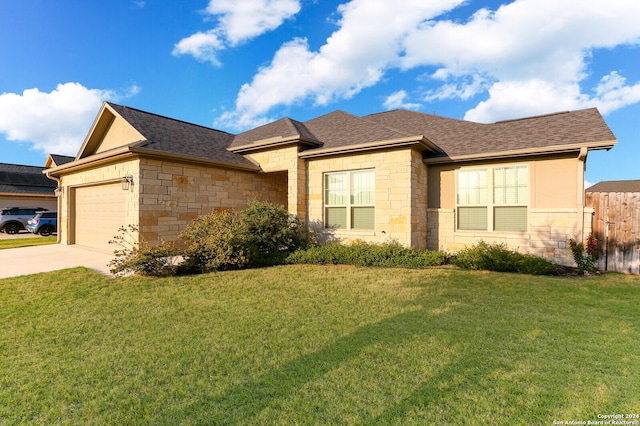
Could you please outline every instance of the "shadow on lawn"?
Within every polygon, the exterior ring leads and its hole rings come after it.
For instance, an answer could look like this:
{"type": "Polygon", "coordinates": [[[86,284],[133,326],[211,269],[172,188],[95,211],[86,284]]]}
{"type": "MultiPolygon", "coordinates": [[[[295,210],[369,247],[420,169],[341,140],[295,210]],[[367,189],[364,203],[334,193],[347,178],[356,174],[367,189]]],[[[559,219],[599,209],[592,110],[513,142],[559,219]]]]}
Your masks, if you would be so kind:
{"type": "MultiPolygon", "coordinates": [[[[463,306],[442,306],[438,309],[433,296],[429,300],[425,299],[420,310],[406,312],[359,329],[353,333],[337,340],[320,351],[303,356],[267,373],[259,378],[240,385],[215,398],[197,402],[213,417],[198,419],[213,424],[239,424],[256,423],[256,417],[266,408],[295,394],[296,390],[328,373],[354,358],[366,348],[379,343],[389,346],[397,345],[415,338],[435,337],[451,349],[450,359],[435,360],[439,365],[430,376],[426,376],[421,379],[422,384],[404,399],[391,406],[368,410],[358,407],[353,415],[360,418],[359,422],[366,424],[381,423],[395,423],[411,413],[417,408],[422,415],[445,409],[445,414],[456,419],[473,419],[473,413],[463,411],[456,413],[456,396],[460,395],[466,399],[466,410],[473,406],[474,397],[494,406],[485,406],[480,410],[485,414],[495,410],[505,413],[512,413],[519,408],[535,412],[537,417],[546,418],[559,402],[557,396],[541,396],[545,401],[541,405],[526,387],[516,387],[516,391],[525,395],[516,395],[508,401],[500,400],[490,387],[494,377],[510,369],[499,357],[484,356],[482,338],[487,329],[487,323],[479,324],[470,319],[468,329],[461,333],[477,333],[477,345],[459,344],[471,340],[458,334],[459,323],[446,318],[451,315],[459,315],[463,306]],[[514,407],[514,402],[523,397],[526,407],[514,407]]],[[[495,339],[490,345],[496,346],[495,339]]]]}
{"type": "Polygon", "coordinates": [[[275,401],[284,399],[306,384],[330,372],[356,356],[364,349],[380,342],[390,345],[398,344],[419,334],[428,335],[430,331],[429,324],[424,321],[428,317],[423,310],[401,314],[371,325],[364,326],[353,333],[337,340],[323,349],[314,353],[302,356],[263,376],[259,379],[234,388],[220,397],[208,402],[225,414],[223,418],[208,419],[217,424],[248,423],[264,409],[275,401]]]}

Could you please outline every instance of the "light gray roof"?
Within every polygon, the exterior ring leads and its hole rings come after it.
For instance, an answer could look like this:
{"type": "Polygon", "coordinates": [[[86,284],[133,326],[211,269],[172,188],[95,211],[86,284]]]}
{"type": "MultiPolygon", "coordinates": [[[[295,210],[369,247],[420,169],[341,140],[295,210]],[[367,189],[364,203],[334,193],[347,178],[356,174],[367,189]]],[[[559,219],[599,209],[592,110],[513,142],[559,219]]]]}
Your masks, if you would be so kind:
{"type": "Polygon", "coordinates": [[[586,192],[594,192],[613,193],[636,192],[640,192],[640,180],[620,180],[616,181],[603,181],[596,184],[586,189],[586,192]]]}

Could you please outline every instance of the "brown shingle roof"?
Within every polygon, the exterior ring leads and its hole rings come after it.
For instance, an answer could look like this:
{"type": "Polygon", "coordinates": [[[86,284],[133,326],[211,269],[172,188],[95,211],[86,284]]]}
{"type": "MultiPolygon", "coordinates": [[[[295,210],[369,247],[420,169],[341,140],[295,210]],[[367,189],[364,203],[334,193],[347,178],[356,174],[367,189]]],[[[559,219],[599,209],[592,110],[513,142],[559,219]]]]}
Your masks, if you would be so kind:
{"type": "Polygon", "coordinates": [[[586,192],[611,192],[615,193],[632,192],[640,192],[640,180],[621,180],[617,181],[606,181],[600,182],[586,189],[586,192]]]}
{"type": "Polygon", "coordinates": [[[328,152],[332,150],[371,143],[423,136],[445,152],[431,154],[440,157],[459,158],[498,154],[507,155],[511,153],[538,153],[551,148],[566,147],[571,150],[587,145],[594,147],[609,147],[615,143],[615,137],[596,108],[582,110],[485,124],[442,117],[406,110],[396,110],[360,117],[341,111],[336,111],[302,123],[287,118],[251,130],[235,137],[229,149],[238,151],[240,147],[260,146],[265,140],[300,136],[308,140],[319,141],[318,145],[305,150],[305,155],[311,155],[314,150],[328,152]]]}
{"type": "Polygon", "coordinates": [[[288,118],[284,118],[255,128],[235,136],[229,148],[232,149],[270,139],[284,139],[298,137],[308,140],[315,141],[315,136],[301,122],[288,118]]]}
{"type": "Polygon", "coordinates": [[[524,150],[533,150],[555,146],[584,144],[615,141],[615,137],[596,108],[584,110],[552,114],[515,120],[504,121],[491,124],[484,124],[441,117],[404,110],[399,110],[370,115],[365,118],[389,127],[423,135],[438,146],[450,157],[524,150]]]}
{"type": "Polygon", "coordinates": [[[132,108],[109,103],[109,105],[147,139],[139,142],[131,146],[164,153],[182,155],[216,161],[232,165],[255,166],[251,162],[239,154],[235,154],[227,150],[233,139],[233,135],[225,132],[146,112],[132,108]]]}
{"type": "Polygon", "coordinates": [[[305,122],[305,126],[316,136],[317,140],[322,141],[324,149],[350,146],[402,138],[410,135],[364,119],[360,117],[341,111],[336,111],[305,122]]]}

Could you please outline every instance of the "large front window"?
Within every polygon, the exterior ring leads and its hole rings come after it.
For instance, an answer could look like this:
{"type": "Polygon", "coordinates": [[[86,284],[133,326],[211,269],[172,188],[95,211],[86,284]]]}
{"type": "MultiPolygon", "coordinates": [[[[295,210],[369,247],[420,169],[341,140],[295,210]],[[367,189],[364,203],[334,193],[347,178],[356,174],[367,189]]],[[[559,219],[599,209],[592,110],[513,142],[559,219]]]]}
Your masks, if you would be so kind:
{"type": "Polygon", "coordinates": [[[325,210],[325,227],[330,228],[353,229],[374,229],[375,209],[375,176],[373,170],[355,171],[325,174],[325,194],[324,198],[325,210]]]}
{"type": "Polygon", "coordinates": [[[527,166],[512,166],[506,167],[464,169],[457,171],[457,230],[506,231],[523,232],[527,231],[527,223],[529,195],[529,170],[527,166]]]}

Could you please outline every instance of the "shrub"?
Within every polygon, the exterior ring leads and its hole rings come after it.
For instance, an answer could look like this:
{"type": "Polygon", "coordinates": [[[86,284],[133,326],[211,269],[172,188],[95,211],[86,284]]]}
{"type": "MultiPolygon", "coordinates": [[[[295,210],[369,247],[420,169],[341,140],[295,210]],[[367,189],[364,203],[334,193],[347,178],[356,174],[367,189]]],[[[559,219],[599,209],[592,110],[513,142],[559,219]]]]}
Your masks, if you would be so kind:
{"type": "Polygon", "coordinates": [[[255,259],[262,258],[268,258],[277,254],[292,252],[307,245],[307,241],[303,225],[296,216],[289,214],[283,206],[251,199],[248,204],[248,208],[242,211],[240,220],[246,241],[247,248],[255,259]]]}
{"type": "Polygon", "coordinates": [[[247,266],[250,262],[249,254],[239,218],[231,211],[225,210],[223,211],[215,211],[206,216],[198,218],[183,231],[180,236],[187,246],[184,255],[185,260],[182,269],[186,272],[204,273],[219,270],[239,269],[247,266]]]}
{"type": "Polygon", "coordinates": [[[109,262],[110,272],[115,275],[124,275],[128,273],[136,273],[143,276],[148,276],[161,277],[175,275],[177,267],[176,258],[178,251],[172,243],[162,242],[157,245],[150,245],[142,240],[138,241],[134,236],[138,231],[138,227],[134,225],[119,227],[118,234],[109,243],[119,246],[114,252],[115,258],[109,262]]]}
{"type": "Polygon", "coordinates": [[[483,241],[481,241],[476,244],[459,252],[455,257],[452,263],[462,268],[476,270],[486,270],[500,272],[513,272],[540,275],[551,274],[556,268],[554,264],[544,259],[532,255],[519,253],[508,249],[505,244],[489,244],[483,241]]]}
{"type": "Polygon", "coordinates": [[[433,251],[417,251],[403,246],[396,241],[392,241],[381,244],[370,243],[358,241],[348,245],[333,242],[311,247],[305,250],[300,250],[293,253],[286,259],[287,263],[318,264],[348,264],[358,266],[403,267],[417,268],[441,265],[447,263],[448,257],[445,253],[433,251]]]}
{"type": "Polygon", "coordinates": [[[237,215],[227,210],[213,212],[196,220],[181,233],[180,238],[186,243],[185,262],[182,268],[184,272],[200,273],[221,270],[237,269],[253,266],[263,266],[283,263],[287,253],[307,245],[304,228],[296,217],[288,213],[284,207],[267,202],[252,200],[247,208],[237,215]]]}
{"type": "Polygon", "coordinates": [[[577,243],[575,239],[570,239],[569,242],[571,250],[579,272],[582,273],[594,273],[597,269],[597,261],[600,251],[599,243],[596,237],[591,234],[587,237],[586,247],[582,242],[577,243]]]}

